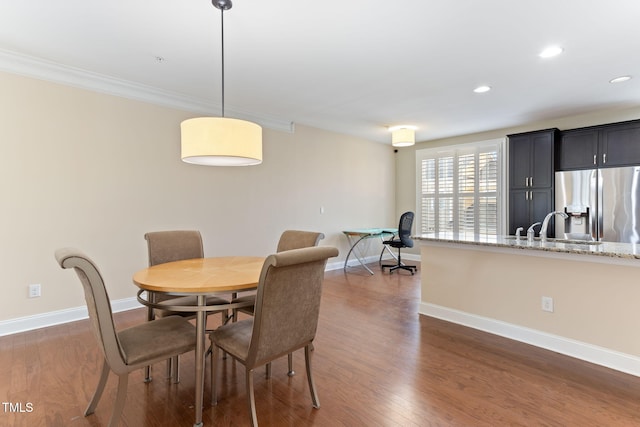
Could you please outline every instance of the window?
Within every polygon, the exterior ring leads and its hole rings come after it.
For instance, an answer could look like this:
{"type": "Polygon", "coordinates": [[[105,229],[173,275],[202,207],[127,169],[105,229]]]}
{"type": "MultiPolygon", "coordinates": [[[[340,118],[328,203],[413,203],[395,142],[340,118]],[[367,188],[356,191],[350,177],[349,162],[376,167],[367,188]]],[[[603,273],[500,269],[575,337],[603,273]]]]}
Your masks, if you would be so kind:
{"type": "Polygon", "coordinates": [[[417,210],[417,230],[421,233],[446,232],[493,235],[502,234],[503,226],[502,222],[504,201],[501,196],[503,187],[502,158],[504,139],[476,143],[420,150],[416,151],[418,185],[417,210]]]}

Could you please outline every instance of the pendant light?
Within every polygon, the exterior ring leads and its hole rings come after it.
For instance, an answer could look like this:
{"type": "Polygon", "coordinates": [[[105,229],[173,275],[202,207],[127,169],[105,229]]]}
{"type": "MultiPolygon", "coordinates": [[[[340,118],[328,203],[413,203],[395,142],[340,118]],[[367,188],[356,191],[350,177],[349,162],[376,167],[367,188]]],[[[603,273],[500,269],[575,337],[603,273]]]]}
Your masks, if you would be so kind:
{"type": "Polygon", "coordinates": [[[222,117],[202,117],[185,120],[181,124],[181,157],[184,162],[194,164],[214,166],[241,166],[256,165],[262,163],[262,128],[258,125],[248,121],[224,117],[224,11],[231,9],[233,3],[229,0],[212,0],[212,4],[221,11],[222,77],[221,91],[222,95],[222,117]]]}
{"type": "Polygon", "coordinates": [[[402,125],[398,126],[390,127],[389,130],[392,134],[392,146],[397,147],[404,147],[411,146],[415,144],[415,133],[416,127],[408,125],[402,125]]]}

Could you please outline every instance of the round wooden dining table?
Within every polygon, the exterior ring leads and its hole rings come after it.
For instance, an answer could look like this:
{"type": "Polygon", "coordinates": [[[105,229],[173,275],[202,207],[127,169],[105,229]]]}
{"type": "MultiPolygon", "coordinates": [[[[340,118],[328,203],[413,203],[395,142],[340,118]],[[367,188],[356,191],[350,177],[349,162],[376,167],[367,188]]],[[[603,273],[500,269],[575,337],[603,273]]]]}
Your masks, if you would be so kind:
{"type": "MultiPolygon", "coordinates": [[[[195,418],[194,427],[199,427],[203,425],[202,420],[205,364],[206,312],[212,308],[206,305],[206,297],[211,295],[226,294],[256,289],[265,257],[231,256],[223,257],[203,258],[184,260],[155,265],[136,272],[133,276],[133,283],[139,287],[138,300],[143,304],[150,307],[174,311],[196,312],[196,331],[197,337],[195,359],[195,418]],[[177,296],[186,296],[193,295],[197,296],[197,306],[178,306],[155,303],[153,296],[155,292],[177,296]],[[146,291],[146,296],[141,295],[146,291]]],[[[226,305],[216,305],[215,308],[238,308],[231,304],[226,305]]]]}

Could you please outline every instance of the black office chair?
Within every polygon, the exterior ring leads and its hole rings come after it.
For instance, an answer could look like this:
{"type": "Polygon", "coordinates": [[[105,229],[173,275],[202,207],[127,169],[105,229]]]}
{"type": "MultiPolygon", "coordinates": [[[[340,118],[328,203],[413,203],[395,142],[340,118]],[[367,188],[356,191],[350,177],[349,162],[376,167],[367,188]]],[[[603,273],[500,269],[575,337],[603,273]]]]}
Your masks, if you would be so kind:
{"type": "Polygon", "coordinates": [[[401,259],[401,248],[410,248],[414,245],[413,241],[410,237],[414,217],[414,213],[409,211],[402,214],[400,218],[398,229],[398,238],[394,237],[390,240],[383,241],[384,244],[398,249],[397,264],[383,264],[381,267],[384,272],[384,268],[390,268],[389,272],[392,273],[396,270],[401,269],[409,271],[413,275],[417,269],[417,267],[412,265],[405,265],[401,259]]]}

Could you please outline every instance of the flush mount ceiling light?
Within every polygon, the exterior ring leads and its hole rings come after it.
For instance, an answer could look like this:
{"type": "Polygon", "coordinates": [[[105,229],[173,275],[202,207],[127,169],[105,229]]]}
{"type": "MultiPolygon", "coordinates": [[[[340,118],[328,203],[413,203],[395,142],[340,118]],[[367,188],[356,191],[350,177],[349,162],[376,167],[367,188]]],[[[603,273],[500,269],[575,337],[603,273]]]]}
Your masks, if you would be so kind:
{"type": "Polygon", "coordinates": [[[538,55],[542,58],[549,58],[554,57],[562,53],[564,49],[558,46],[551,46],[546,48],[538,55]]]}
{"type": "Polygon", "coordinates": [[[483,85],[476,87],[473,91],[476,93],[485,93],[491,90],[491,87],[489,86],[483,85]]]}
{"type": "Polygon", "coordinates": [[[241,166],[256,165],[262,163],[262,128],[257,124],[247,121],[224,117],[224,11],[231,9],[233,3],[229,0],[212,0],[212,4],[221,11],[222,77],[221,81],[222,105],[221,117],[202,117],[185,120],[181,124],[181,157],[184,162],[194,164],[214,166],[241,166]]]}
{"type": "Polygon", "coordinates": [[[392,132],[392,146],[397,147],[404,147],[411,146],[415,144],[415,130],[418,129],[414,126],[406,125],[401,125],[397,126],[389,127],[389,131],[392,132]]]}
{"type": "Polygon", "coordinates": [[[630,76],[619,76],[621,77],[614,78],[609,81],[611,84],[620,83],[628,81],[633,77],[630,76]]]}

